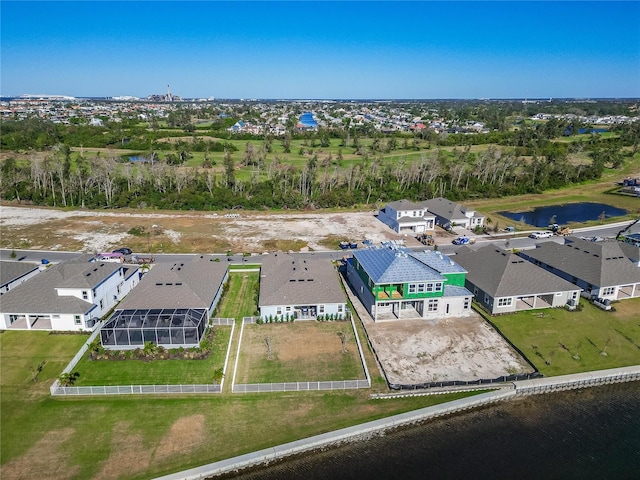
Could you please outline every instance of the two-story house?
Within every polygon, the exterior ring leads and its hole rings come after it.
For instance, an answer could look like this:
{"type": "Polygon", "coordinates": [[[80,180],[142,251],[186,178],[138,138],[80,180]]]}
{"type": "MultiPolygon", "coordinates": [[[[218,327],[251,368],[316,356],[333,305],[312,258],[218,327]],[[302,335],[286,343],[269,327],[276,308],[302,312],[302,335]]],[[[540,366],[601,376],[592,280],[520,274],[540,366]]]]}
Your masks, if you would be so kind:
{"type": "Polygon", "coordinates": [[[470,314],[473,294],[465,288],[466,270],[448,257],[437,251],[414,252],[408,249],[401,249],[384,246],[382,247],[353,251],[353,257],[347,261],[347,279],[374,321],[416,318],[430,319],[466,316],[470,314]]]}
{"type": "Polygon", "coordinates": [[[116,305],[137,283],[139,278],[137,266],[100,262],[88,262],[87,258],[82,258],[51,266],[34,277],[11,290],[3,295],[0,307],[0,329],[9,329],[71,331],[92,330],[95,326],[97,321],[116,305]]]}
{"type": "Polygon", "coordinates": [[[403,199],[389,203],[378,212],[378,219],[398,233],[410,233],[413,235],[432,232],[434,231],[436,219],[435,216],[431,215],[423,205],[403,199]]]}

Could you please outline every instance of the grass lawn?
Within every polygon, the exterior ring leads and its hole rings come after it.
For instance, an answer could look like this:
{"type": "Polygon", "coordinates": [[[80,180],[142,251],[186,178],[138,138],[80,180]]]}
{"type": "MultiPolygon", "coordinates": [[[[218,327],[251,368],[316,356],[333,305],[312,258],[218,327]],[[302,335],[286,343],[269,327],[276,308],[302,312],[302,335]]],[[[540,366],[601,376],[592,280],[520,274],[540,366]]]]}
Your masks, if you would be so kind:
{"type": "Polygon", "coordinates": [[[236,383],[256,383],[352,380],[365,378],[350,322],[330,322],[296,321],[289,323],[254,325],[245,325],[243,335],[236,379],[236,383]],[[341,353],[342,347],[338,332],[348,331],[347,353],[341,353]],[[268,358],[265,338],[269,338],[272,358],[268,358]]]}
{"type": "Polygon", "coordinates": [[[83,335],[48,335],[43,332],[15,332],[0,333],[0,361],[2,368],[0,407],[0,462],[3,480],[35,478],[76,479],[96,478],[107,479],[137,479],[150,478],[368,421],[472,395],[468,393],[382,400],[371,400],[368,390],[340,392],[307,392],[235,395],[155,396],[50,397],[48,387],[86,339],[83,335]],[[31,382],[28,368],[44,359],[49,361],[37,383],[31,382]]]}
{"type": "Polygon", "coordinates": [[[231,331],[231,326],[213,326],[215,332],[212,351],[208,358],[200,360],[157,360],[147,361],[135,359],[119,360],[90,360],[88,352],[78,364],[75,369],[80,375],[75,386],[98,385],[155,385],[178,384],[209,384],[213,382],[213,372],[217,369],[223,367],[231,331]]]}
{"type": "Polygon", "coordinates": [[[257,290],[259,286],[259,272],[234,272],[230,269],[229,278],[225,293],[220,304],[216,310],[215,317],[241,319],[244,317],[253,316],[257,309],[257,290]]]}
{"type": "Polygon", "coordinates": [[[572,312],[562,309],[551,309],[523,312],[489,318],[509,340],[520,349],[533,364],[545,375],[559,375],[612,368],[640,364],[640,299],[625,300],[614,304],[616,312],[606,312],[591,305],[582,299],[583,310],[572,312]]]}

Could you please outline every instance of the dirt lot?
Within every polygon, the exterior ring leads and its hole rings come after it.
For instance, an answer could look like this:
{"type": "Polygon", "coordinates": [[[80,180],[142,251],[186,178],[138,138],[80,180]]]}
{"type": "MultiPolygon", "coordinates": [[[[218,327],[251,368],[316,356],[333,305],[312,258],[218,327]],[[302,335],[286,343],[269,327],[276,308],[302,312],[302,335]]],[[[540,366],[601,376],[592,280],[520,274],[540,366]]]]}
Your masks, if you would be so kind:
{"type": "Polygon", "coordinates": [[[431,320],[412,320],[392,321],[380,323],[365,322],[366,329],[390,383],[410,385],[441,381],[470,381],[482,379],[491,379],[506,375],[533,372],[532,368],[511,348],[509,344],[478,315],[474,313],[471,317],[435,321],[431,320]]]}
{"type": "Polygon", "coordinates": [[[90,252],[106,250],[125,245],[137,251],[200,253],[224,252],[229,249],[235,252],[261,252],[267,250],[321,250],[336,249],[339,241],[343,240],[360,242],[366,238],[376,242],[393,239],[406,239],[408,243],[418,245],[415,239],[398,235],[376,218],[375,212],[313,213],[289,213],[233,212],[238,217],[229,217],[224,213],[176,212],[158,213],[135,211],[93,211],[81,210],[65,211],[56,209],[2,206],[0,218],[1,246],[7,248],[19,248],[86,251],[90,252]],[[127,234],[133,228],[143,229],[141,235],[127,234]]]}

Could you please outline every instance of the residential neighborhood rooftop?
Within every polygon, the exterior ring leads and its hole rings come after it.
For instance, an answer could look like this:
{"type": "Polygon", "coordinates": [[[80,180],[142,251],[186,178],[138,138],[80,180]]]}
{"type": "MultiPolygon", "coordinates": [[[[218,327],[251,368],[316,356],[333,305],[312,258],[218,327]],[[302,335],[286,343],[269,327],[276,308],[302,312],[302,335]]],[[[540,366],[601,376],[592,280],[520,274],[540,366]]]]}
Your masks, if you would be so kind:
{"type": "Polygon", "coordinates": [[[214,261],[214,257],[207,255],[200,255],[188,261],[173,263],[158,263],[143,277],[139,284],[118,306],[118,310],[143,309],[209,308],[227,272],[227,265],[214,261]]]}
{"type": "Polygon", "coordinates": [[[278,253],[263,257],[261,271],[259,301],[259,306],[287,304],[345,303],[345,294],[342,289],[336,269],[329,260],[316,258],[309,255],[278,253]]]}
{"type": "Polygon", "coordinates": [[[626,283],[635,283],[640,281],[640,268],[626,255],[621,242],[613,241],[593,242],[574,237],[566,237],[564,245],[553,242],[547,242],[539,243],[536,249],[528,250],[521,254],[578,277],[594,285],[608,285],[626,283]]]}
{"type": "Polygon", "coordinates": [[[559,291],[575,289],[575,285],[539,267],[508,251],[503,250],[493,244],[485,246],[474,251],[465,246],[459,249],[456,255],[456,260],[468,270],[467,279],[476,286],[486,292],[490,292],[494,297],[504,297],[521,295],[525,293],[530,294],[542,294],[559,291]]]}

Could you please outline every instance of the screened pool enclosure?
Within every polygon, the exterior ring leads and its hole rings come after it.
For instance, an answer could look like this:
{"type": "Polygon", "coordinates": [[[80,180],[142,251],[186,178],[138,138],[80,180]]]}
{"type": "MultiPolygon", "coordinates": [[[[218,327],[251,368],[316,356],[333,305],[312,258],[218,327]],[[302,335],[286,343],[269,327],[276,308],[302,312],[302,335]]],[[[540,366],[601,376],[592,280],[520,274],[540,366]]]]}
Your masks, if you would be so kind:
{"type": "Polygon", "coordinates": [[[143,347],[145,342],[149,341],[165,348],[193,347],[199,345],[207,325],[207,309],[132,309],[130,310],[117,310],[104,326],[101,331],[101,342],[103,347],[111,349],[131,349],[143,347]]]}

